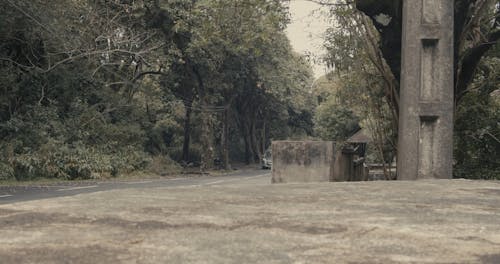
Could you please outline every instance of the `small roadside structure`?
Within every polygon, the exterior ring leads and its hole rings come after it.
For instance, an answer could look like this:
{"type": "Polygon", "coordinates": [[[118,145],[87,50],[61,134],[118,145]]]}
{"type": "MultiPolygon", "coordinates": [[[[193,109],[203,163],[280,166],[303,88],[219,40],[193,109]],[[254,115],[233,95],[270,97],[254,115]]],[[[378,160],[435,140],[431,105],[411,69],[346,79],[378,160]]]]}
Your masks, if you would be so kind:
{"type": "Polygon", "coordinates": [[[364,129],[359,129],[356,133],[347,140],[347,142],[357,149],[357,154],[358,152],[359,156],[364,158],[366,154],[367,146],[368,144],[372,142],[372,140],[370,136],[368,136],[367,131],[364,129]]]}
{"type": "Polygon", "coordinates": [[[334,165],[336,149],[335,142],[331,141],[274,141],[272,144],[273,161],[272,172],[272,183],[316,182],[330,182],[334,180],[334,165]]]}
{"type": "Polygon", "coordinates": [[[365,134],[364,130],[359,130],[341,146],[332,141],[273,141],[272,146],[273,159],[272,166],[272,183],[324,182],[347,181],[363,181],[368,179],[368,169],[365,163],[365,159],[367,144],[372,140],[365,134]]]}
{"type": "Polygon", "coordinates": [[[347,176],[346,181],[364,181],[368,180],[369,170],[365,163],[366,159],[366,153],[368,144],[372,141],[371,137],[367,134],[365,129],[360,129],[352,136],[346,141],[346,145],[342,149],[342,154],[340,158],[344,165],[345,166],[343,174],[347,176]]]}

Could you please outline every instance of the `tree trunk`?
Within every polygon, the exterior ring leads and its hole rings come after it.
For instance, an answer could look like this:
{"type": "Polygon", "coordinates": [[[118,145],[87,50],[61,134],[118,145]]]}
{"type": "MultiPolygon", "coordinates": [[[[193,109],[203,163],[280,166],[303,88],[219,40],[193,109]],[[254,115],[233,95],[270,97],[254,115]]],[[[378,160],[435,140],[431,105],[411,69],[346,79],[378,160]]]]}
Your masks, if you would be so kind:
{"type": "Polygon", "coordinates": [[[266,122],[264,118],[263,123],[263,127],[261,131],[261,149],[262,153],[265,153],[266,149],[266,143],[267,139],[266,134],[266,122]]]}
{"type": "Polygon", "coordinates": [[[256,120],[252,120],[250,128],[250,135],[251,145],[253,153],[253,157],[252,158],[254,163],[259,163],[262,157],[262,153],[259,150],[259,144],[257,139],[255,121],[256,120]]]}
{"type": "Polygon", "coordinates": [[[230,170],[229,157],[229,108],[227,108],[223,113],[223,125],[221,142],[222,146],[222,158],[221,156],[223,169],[228,170],[230,170]]]}
{"type": "Polygon", "coordinates": [[[201,159],[200,170],[203,172],[213,167],[213,153],[212,138],[211,115],[209,111],[208,112],[208,107],[210,104],[209,96],[208,96],[202,76],[197,67],[193,65],[191,69],[198,83],[197,92],[200,98],[201,110],[201,135],[200,139],[202,148],[201,153],[201,159]]]}
{"type": "Polygon", "coordinates": [[[184,128],[184,139],[183,143],[182,160],[187,163],[189,162],[189,152],[190,142],[191,126],[192,102],[189,101],[184,103],[185,107],[185,111],[184,128]]]}
{"type": "Polygon", "coordinates": [[[201,164],[200,168],[202,172],[204,172],[209,169],[213,168],[213,146],[212,142],[211,115],[208,110],[207,105],[208,105],[205,98],[200,101],[202,101],[202,107],[201,105],[202,111],[201,116],[202,120],[201,125],[201,143],[202,147],[201,158],[201,164]]]}
{"type": "Polygon", "coordinates": [[[245,146],[245,161],[247,165],[248,165],[253,162],[254,153],[253,152],[251,145],[251,139],[249,125],[247,121],[249,120],[244,120],[242,123],[242,129],[245,146]]]}

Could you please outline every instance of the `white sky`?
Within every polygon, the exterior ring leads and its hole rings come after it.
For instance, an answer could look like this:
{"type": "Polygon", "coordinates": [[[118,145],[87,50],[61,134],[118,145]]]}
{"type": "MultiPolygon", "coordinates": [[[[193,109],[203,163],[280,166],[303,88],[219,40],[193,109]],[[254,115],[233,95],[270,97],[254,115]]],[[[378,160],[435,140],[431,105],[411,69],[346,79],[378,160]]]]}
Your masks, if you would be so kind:
{"type": "MultiPolygon", "coordinates": [[[[323,42],[322,35],[328,27],[328,24],[324,17],[320,11],[320,5],[304,0],[291,0],[290,7],[291,19],[292,21],[287,30],[287,34],[295,51],[302,54],[310,53],[319,57],[325,52],[322,46],[323,42]]],[[[326,73],[326,65],[313,65],[315,77],[318,78],[326,73]]]]}

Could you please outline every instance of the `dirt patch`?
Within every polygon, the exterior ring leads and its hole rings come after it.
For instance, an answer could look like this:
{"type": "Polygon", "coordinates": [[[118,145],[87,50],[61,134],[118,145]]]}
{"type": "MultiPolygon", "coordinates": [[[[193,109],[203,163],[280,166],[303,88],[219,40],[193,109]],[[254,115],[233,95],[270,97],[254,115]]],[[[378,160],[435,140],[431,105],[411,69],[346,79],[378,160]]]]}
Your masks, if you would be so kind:
{"type": "Polygon", "coordinates": [[[138,229],[142,230],[159,229],[203,229],[220,230],[233,231],[244,228],[265,229],[280,229],[289,232],[316,235],[332,234],[335,233],[345,232],[349,229],[345,226],[337,225],[326,227],[320,227],[312,225],[305,225],[291,224],[287,222],[278,222],[266,221],[261,219],[257,221],[242,222],[226,225],[222,225],[211,223],[170,223],[162,221],[156,221],[152,220],[146,221],[131,221],[123,219],[111,217],[107,217],[91,221],[90,224],[95,224],[104,225],[129,229],[138,229]]]}
{"type": "Polygon", "coordinates": [[[273,221],[261,219],[256,221],[246,222],[241,222],[237,224],[227,227],[228,230],[234,230],[246,228],[261,229],[276,229],[288,232],[294,233],[298,233],[312,235],[321,235],[339,233],[348,231],[348,227],[341,225],[335,225],[326,227],[322,227],[311,225],[302,225],[294,224],[287,222],[273,221]]]}
{"type": "MultiPolygon", "coordinates": [[[[474,236],[469,236],[467,237],[457,237],[458,240],[468,241],[472,241],[485,243],[493,245],[500,245],[499,243],[495,243],[489,240],[482,238],[474,236]]],[[[500,263],[499,261],[498,263],[500,263]]]]}
{"type": "Polygon", "coordinates": [[[500,189],[477,189],[476,191],[483,194],[489,195],[493,195],[497,196],[500,195],[500,189]]]}
{"type": "Polygon", "coordinates": [[[150,215],[167,216],[173,215],[173,213],[166,211],[162,208],[156,207],[145,207],[140,210],[141,212],[142,213],[150,215]]]}
{"type": "MultiPolygon", "coordinates": [[[[144,221],[135,221],[114,217],[106,217],[95,219],[91,219],[87,217],[74,217],[66,214],[56,213],[23,212],[3,217],[0,218],[0,228],[25,227],[36,227],[49,225],[68,224],[72,225],[83,224],[97,225],[114,227],[132,230],[150,230],[173,229],[200,229],[223,230],[232,231],[245,228],[268,229],[279,229],[288,232],[316,235],[331,234],[336,233],[345,232],[349,229],[344,226],[338,225],[326,227],[322,227],[311,225],[304,225],[292,224],[287,222],[265,221],[261,220],[257,221],[243,222],[227,225],[222,225],[211,223],[171,223],[163,221],[148,220],[144,221]]],[[[2,209],[7,213],[11,214],[17,211],[12,210],[2,209]]]]}
{"type": "Polygon", "coordinates": [[[344,226],[338,225],[331,227],[321,227],[315,226],[309,225],[311,226],[295,225],[289,225],[281,223],[277,223],[279,224],[268,226],[264,225],[261,227],[268,228],[275,228],[285,230],[283,231],[298,233],[314,235],[322,235],[338,233],[344,232],[348,231],[348,228],[344,226]]]}
{"type": "Polygon", "coordinates": [[[321,201],[321,197],[303,196],[298,196],[288,195],[290,196],[285,196],[277,197],[279,196],[271,197],[253,197],[249,200],[248,197],[241,197],[240,199],[232,198],[235,200],[228,200],[222,199],[214,201],[221,204],[234,205],[261,205],[264,203],[289,203],[292,199],[294,202],[294,204],[314,204],[321,201]]]}
{"type": "Polygon", "coordinates": [[[334,227],[326,227],[306,226],[291,226],[291,229],[287,229],[289,230],[306,234],[311,234],[315,235],[324,234],[329,234],[347,232],[348,228],[344,226],[338,225],[334,227]]]}
{"type": "Polygon", "coordinates": [[[6,209],[0,208],[0,216],[3,216],[12,214],[17,212],[19,211],[8,209],[6,209]]]}
{"type": "Polygon", "coordinates": [[[201,229],[220,230],[233,231],[244,228],[271,229],[280,229],[289,232],[316,235],[330,234],[344,232],[345,232],[349,229],[345,226],[337,225],[329,227],[319,227],[311,225],[300,225],[283,222],[278,222],[270,223],[266,221],[259,220],[259,221],[244,222],[230,225],[221,225],[210,223],[188,223],[176,224],[160,221],[131,221],[118,218],[109,217],[95,220],[90,222],[92,224],[106,225],[128,229],[138,229],[142,230],[159,229],[201,229]]]}
{"type": "Polygon", "coordinates": [[[480,262],[484,264],[496,264],[500,263],[500,254],[494,254],[490,255],[486,255],[480,256],[480,262]]]}
{"type": "Polygon", "coordinates": [[[120,250],[112,248],[99,246],[100,245],[90,245],[92,246],[76,247],[68,247],[62,246],[57,248],[51,247],[24,248],[20,249],[17,248],[13,249],[0,249],[0,258],[3,263],[93,263],[117,263],[123,261],[128,252],[124,250],[120,250]]]}
{"type": "Polygon", "coordinates": [[[84,223],[86,220],[86,218],[80,217],[72,217],[65,214],[57,213],[49,213],[27,212],[24,212],[16,214],[10,215],[0,218],[0,228],[8,227],[23,226],[40,226],[49,224],[66,223],[72,224],[77,223],[84,223]]]}
{"type": "Polygon", "coordinates": [[[139,229],[143,230],[160,229],[192,229],[190,228],[199,229],[213,229],[217,230],[228,229],[231,227],[222,226],[214,224],[206,223],[195,223],[175,224],[159,221],[150,220],[146,221],[131,221],[123,219],[111,217],[108,217],[95,220],[89,222],[90,224],[94,224],[110,226],[122,228],[127,229],[139,229]]]}

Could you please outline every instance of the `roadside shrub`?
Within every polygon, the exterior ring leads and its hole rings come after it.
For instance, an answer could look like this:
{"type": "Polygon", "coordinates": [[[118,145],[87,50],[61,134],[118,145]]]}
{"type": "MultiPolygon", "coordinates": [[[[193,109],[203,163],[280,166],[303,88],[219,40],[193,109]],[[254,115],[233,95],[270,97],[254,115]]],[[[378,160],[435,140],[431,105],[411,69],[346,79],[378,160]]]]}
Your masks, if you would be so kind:
{"type": "Polygon", "coordinates": [[[2,162],[0,162],[0,180],[10,180],[14,179],[14,172],[13,168],[9,164],[2,162]]]}
{"type": "Polygon", "coordinates": [[[490,94],[482,94],[476,91],[472,91],[462,98],[461,104],[457,107],[456,118],[454,129],[454,157],[455,161],[454,172],[454,178],[481,179],[485,179],[489,180],[493,179],[500,180],[500,121],[500,103],[496,101],[490,94]]]}
{"type": "MultiPolygon", "coordinates": [[[[189,152],[188,161],[194,163],[199,163],[201,159],[201,146],[196,143],[192,143],[189,149],[189,152]]],[[[169,157],[174,160],[178,162],[182,162],[182,147],[174,147],[166,149],[168,154],[169,152],[169,157]]]]}
{"type": "Polygon", "coordinates": [[[30,180],[39,178],[80,179],[94,179],[112,177],[122,174],[146,169],[152,160],[149,154],[144,152],[144,132],[138,123],[113,122],[109,114],[99,112],[96,108],[85,108],[82,102],[78,101],[71,105],[67,113],[61,114],[55,106],[36,106],[27,109],[25,113],[14,116],[9,120],[0,124],[0,180],[5,179],[30,180]]]}
{"type": "Polygon", "coordinates": [[[359,128],[359,118],[349,109],[345,106],[336,103],[333,97],[319,106],[316,113],[314,121],[315,121],[315,131],[320,138],[324,140],[332,140],[340,142],[345,141],[354,132],[359,128]]]}
{"type": "Polygon", "coordinates": [[[50,141],[41,147],[38,151],[15,156],[12,160],[13,165],[13,175],[18,180],[29,180],[39,178],[57,178],[73,180],[76,179],[94,179],[110,177],[114,177],[122,173],[129,173],[138,170],[144,170],[151,162],[151,157],[145,153],[134,149],[130,147],[112,151],[108,151],[101,149],[86,146],[82,144],[62,144],[56,141],[50,141]]]}
{"type": "Polygon", "coordinates": [[[180,173],[182,171],[182,167],[168,156],[156,156],[152,158],[152,162],[149,165],[147,170],[155,174],[160,175],[164,175],[180,173]]]}

